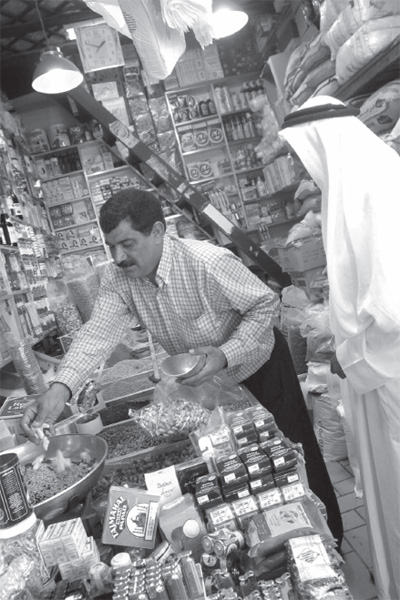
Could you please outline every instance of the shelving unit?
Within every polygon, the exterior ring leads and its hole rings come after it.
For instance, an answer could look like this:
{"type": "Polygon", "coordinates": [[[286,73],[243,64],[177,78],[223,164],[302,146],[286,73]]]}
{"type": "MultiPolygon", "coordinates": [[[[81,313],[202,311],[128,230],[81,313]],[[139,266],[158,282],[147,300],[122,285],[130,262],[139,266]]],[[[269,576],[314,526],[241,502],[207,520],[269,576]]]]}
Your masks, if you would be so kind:
{"type": "Polygon", "coordinates": [[[130,165],[126,164],[121,165],[122,159],[102,140],[94,140],[35,154],[34,158],[43,170],[43,161],[62,160],[64,155],[76,154],[76,165],[82,168],[72,169],[53,177],[42,178],[47,212],[54,232],[60,241],[61,255],[80,252],[102,261],[109,257],[98,222],[98,210],[101,205],[116,189],[130,185],[143,189],[148,189],[148,181],[130,165]],[[112,183],[112,190],[109,184],[110,179],[112,183]],[[56,186],[52,185],[56,181],[56,186]]]}
{"type": "MultiPolygon", "coordinates": [[[[256,219],[254,212],[257,203],[272,200],[276,194],[260,195],[259,191],[266,188],[263,170],[265,165],[260,162],[254,150],[263,137],[259,134],[256,114],[252,112],[249,103],[258,93],[264,93],[260,86],[256,89],[254,84],[259,74],[251,73],[245,76],[224,78],[183,88],[167,90],[166,96],[185,173],[189,183],[198,189],[225,217],[245,231],[254,233],[257,229],[253,226],[256,219]],[[248,200],[250,194],[255,195],[255,199],[248,200]],[[209,114],[198,116],[206,110],[209,114]]],[[[268,233],[265,227],[274,225],[272,217],[267,217],[265,208],[260,215],[260,239],[268,233]]]]}

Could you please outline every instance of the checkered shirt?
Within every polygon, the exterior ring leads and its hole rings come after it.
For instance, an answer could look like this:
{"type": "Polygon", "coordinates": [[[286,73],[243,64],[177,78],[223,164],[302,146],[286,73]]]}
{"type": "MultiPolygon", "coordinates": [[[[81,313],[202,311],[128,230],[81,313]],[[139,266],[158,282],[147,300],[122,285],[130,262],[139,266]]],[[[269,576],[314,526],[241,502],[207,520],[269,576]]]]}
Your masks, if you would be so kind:
{"type": "Polygon", "coordinates": [[[56,380],[65,384],[74,393],[90,374],[110,353],[119,342],[134,317],[145,327],[170,355],[185,352],[192,348],[203,346],[212,346],[220,348],[227,358],[227,374],[237,382],[242,381],[258,370],[270,357],[274,344],[273,327],[277,314],[279,300],[277,295],[256,276],[229,250],[196,240],[185,240],[166,234],[161,258],[156,275],[156,286],[147,279],[128,279],[122,269],[112,264],[105,271],[90,321],[85,324],[77,335],[58,371],[56,380]]]}

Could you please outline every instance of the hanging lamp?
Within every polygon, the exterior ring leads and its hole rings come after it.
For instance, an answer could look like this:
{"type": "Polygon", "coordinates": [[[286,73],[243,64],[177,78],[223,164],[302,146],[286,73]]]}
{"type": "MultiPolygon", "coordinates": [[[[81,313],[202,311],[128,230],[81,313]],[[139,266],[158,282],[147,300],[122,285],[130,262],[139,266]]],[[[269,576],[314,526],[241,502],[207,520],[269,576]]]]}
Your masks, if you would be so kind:
{"type": "Polygon", "coordinates": [[[37,0],[34,0],[46,42],[47,48],[42,54],[40,58],[40,62],[34,71],[32,84],[33,90],[46,94],[56,94],[66,92],[79,86],[83,81],[83,75],[73,63],[64,57],[59,47],[49,45],[43,22],[38,5],[37,0]]]}
{"type": "Polygon", "coordinates": [[[211,18],[211,25],[214,39],[218,39],[229,36],[239,31],[247,24],[249,17],[244,11],[236,10],[232,10],[228,8],[221,8],[213,11],[211,18]]]}

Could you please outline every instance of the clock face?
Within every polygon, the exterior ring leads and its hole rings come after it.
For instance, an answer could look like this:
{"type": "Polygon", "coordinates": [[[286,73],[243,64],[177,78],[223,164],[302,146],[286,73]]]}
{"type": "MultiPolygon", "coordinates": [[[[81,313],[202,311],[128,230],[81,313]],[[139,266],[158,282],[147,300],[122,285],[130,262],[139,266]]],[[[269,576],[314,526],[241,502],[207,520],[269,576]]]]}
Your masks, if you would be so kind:
{"type": "Polygon", "coordinates": [[[97,25],[76,28],[77,41],[79,52],[85,73],[113,67],[121,66],[125,64],[118,34],[116,30],[110,27],[105,22],[97,25]]]}

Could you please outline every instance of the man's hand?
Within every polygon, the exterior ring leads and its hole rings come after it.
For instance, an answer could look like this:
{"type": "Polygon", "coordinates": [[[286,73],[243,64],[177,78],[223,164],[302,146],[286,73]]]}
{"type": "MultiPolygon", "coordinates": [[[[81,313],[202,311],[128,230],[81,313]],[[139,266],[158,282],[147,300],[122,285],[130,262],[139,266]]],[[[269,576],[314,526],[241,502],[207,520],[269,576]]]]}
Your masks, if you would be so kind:
{"type": "Polygon", "coordinates": [[[28,436],[30,440],[37,444],[41,441],[34,429],[42,426],[45,424],[49,425],[51,434],[54,432],[54,423],[63,411],[65,404],[71,395],[69,388],[62,383],[54,382],[47,391],[40,396],[31,404],[25,410],[21,422],[21,426],[23,430],[28,436]]]}
{"type": "Polygon", "coordinates": [[[205,355],[205,361],[200,360],[197,368],[191,373],[190,377],[181,377],[178,381],[182,384],[192,386],[198,386],[212,379],[216,373],[227,366],[227,360],[222,350],[218,348],[210,346],[205,347],[199,347],[189,350],[189,353],[195,355],[205,355]]]}
{"type": "Polygon", "coordinates": [[[337,353],[334,353],[331,358],[330,363],[330,370],[332,374],[334,374],[338,375],[341,379],[345,379],[346,375],[340,365],[337,359],[336,354],[337,353]]]}

